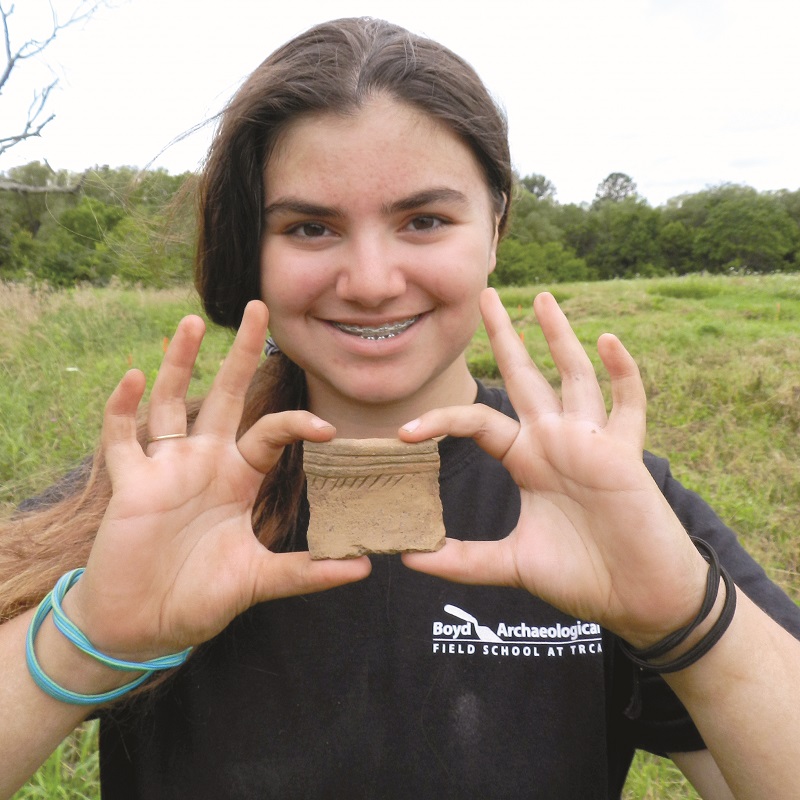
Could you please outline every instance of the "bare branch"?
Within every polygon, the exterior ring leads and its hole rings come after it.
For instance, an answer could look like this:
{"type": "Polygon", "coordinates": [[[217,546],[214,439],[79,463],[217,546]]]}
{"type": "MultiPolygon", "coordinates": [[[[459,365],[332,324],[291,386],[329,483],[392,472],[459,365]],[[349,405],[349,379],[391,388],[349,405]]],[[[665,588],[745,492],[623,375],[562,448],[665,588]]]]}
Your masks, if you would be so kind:
{"type": "Polygon", "coordinates": [[[0,92],[7,81],[16,62],[12,55],[10,33],[8,23],[8,19],[14,10],[13,4],[7,13],[0,3],[0,17],[2,20],[4,35],[4,45],[6,56],[6,65],[0,78],[0,92]]]}
{"type": "MultiPolygon", "coordinates": [[[[50,7],[52,19],[50,31],[46,38],[40,40],[30,39],[22,44],[12,56],[11,49],[8,33],[6,33],[7,53],[15,62],[34,57],[44,51],[56,38],[60,32],[92,17],[101,7],[108,7],[108,0],[80,0],[66,21],[61,23],[51,2],[50,7]]],[[[4,19],[4,25],[7,31],[7,20],[15,10],[13,4],[8,12],[4,12],[0,3],[0,12],[4,19]]]]}
{"type": "Polygon", "coordinates": [[[16,144],[27,139],[40,136],[45,126],[55,118],[54,113],[41,120],[49,95],[57,84],[57,79],[35,95],[29,107],[26,121],[21,132],[15,135],[7,136],[0,136],[0,156],[16,144]]]}
{"type": "MultiPolygon", "coordinates": [[[[3,43],[7,63],[0,74],[0,95],[15,69],[21,61],[39,56],[57,37],[63,30],[88,20],[94,16],[101,7],[113,7],[112,0],[78,0],[65,22],[60,21],[51,0],[49,4],[52,19],[48,34],[42,39],[31,38],[16,47],[12,43],[12,36],[9,21],[14,12],[15,7],[13,3],[8,7],[0,0],[0,22],[2,23],[3,43]]],[[[0,157],[13,146],[28,139],[40,136],[45,126],[54,119],[54,114],[42,119],[49,96],[57,83],[57,78],[50,85],[35,93],[21,131],[15,135],[0,136],[0,157]]]]}

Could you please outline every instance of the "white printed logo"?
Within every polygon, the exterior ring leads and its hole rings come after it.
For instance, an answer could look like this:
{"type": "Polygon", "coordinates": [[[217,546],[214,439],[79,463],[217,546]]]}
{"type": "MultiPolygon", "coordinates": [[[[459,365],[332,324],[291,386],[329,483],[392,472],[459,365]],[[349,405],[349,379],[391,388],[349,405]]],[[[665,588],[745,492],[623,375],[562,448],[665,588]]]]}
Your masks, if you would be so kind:
{"type": "Polygon", "coordinates": [[[449,621],[433,621],[433,654],[452,655],[471,655],[525,657],[557,657],[573,655],[593,655],[602,653],[602,632],[598,624],[575,619],[575,624],[529,625],[524,622],[512,623],[500,622],[496,630],[479,623],[476,617],[458,606],[446,604],[443,610],[448,614],[460,620],[461,624],[449,621]]]}
{"type": "MultiPolygon", "coordinates": [[[[503,640],[487,626],[479,625],[475,617],[454,605],[446,604],[444,607],[444,611],[469,623],[474,627],[476,637],[482,642],[502,642],[503,640]]],[[[434,636],[436,633],[436,623],[434,623],[434,636]]],[[[465,632],[469,635],[469,629],[465,632]]]]}

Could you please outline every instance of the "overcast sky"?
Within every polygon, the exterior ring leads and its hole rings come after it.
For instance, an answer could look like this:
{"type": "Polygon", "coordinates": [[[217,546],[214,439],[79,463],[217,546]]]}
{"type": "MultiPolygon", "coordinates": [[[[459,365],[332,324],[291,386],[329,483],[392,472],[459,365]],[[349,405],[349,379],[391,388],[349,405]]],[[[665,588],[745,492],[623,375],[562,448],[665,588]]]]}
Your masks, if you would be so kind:
{"type": "MultiPolygon", "coordinates": [[[[472,63],[509,116],[513,162],[520,174],[543,173],[555,184],[559,202],[592,201],[598,183],[614,170],[629,174],[652,205],[723,182],[745,183],[761,190],[800,189],[800,5],[792,0],[362,0],[122,0],[119,8],[103,11],[87,25],[65,32],[40,64],[21,65],[0,101],[0,135],[6,134],[29,104],[34,81],[47,82],[52,71],[61,79],[50,109],[58,115],[39,139],[13,149],[0,159],[0,171],[43,157],[56,169],[82,170],[96,164],[164,167],[174,173],[198,168],[209,140],[210,126],[171,146],[170,142],[217,112],[241,81],[275,47],[317,22],[342,16],[365,15],[382,17],[445,43],[472,63]]],[[[19,39],[35,29],[35,15],[46,22],[47,0],[18,0],[11,33],[19,39]]],[[[56,8],[66,9],[72,0],[53,0],[56,8]]]]}

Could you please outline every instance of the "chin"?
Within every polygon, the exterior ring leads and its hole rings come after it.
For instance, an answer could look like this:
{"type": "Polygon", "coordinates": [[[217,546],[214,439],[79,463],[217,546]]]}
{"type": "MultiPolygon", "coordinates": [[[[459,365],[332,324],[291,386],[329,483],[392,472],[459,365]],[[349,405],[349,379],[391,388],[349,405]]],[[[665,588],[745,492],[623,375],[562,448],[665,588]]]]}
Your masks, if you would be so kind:
{"type": "Polygon", "coordinates": [[[377,406],[383,406],[404,401],[414,395],[415,391],[412,388],[405,392],[401,386],[394,385],[390,387],[386,386],[378,387],[349,387],[340,394],[352,402],[364,405],[377,406]]]}
{"type": "Polygon", "coordinates": [[[327,386],[347,402],[368,406],[385,406],[403,402],[412,398],[423,389],[425,382],[419,381],[399,380],[396,375],[382,378],[371,376],[363,380],[343,381],[338,381],[327,386]]]}

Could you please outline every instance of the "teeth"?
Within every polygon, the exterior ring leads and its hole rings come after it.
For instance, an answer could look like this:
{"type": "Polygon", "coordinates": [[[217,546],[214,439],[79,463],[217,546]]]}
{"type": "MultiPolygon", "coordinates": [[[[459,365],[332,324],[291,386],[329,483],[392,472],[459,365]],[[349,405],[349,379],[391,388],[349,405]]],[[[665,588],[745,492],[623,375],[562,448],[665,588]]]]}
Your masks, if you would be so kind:
{"type": "Polygon", "coordinates": [[[380,326],[365,326],[351,325],[340,323],[332,323],[339,329],[349,334],[356,335],[362,338],[370,340],[380,340],[394,337],[407,329],[419,319],[419,314],[409,319],[380,326]]]}

